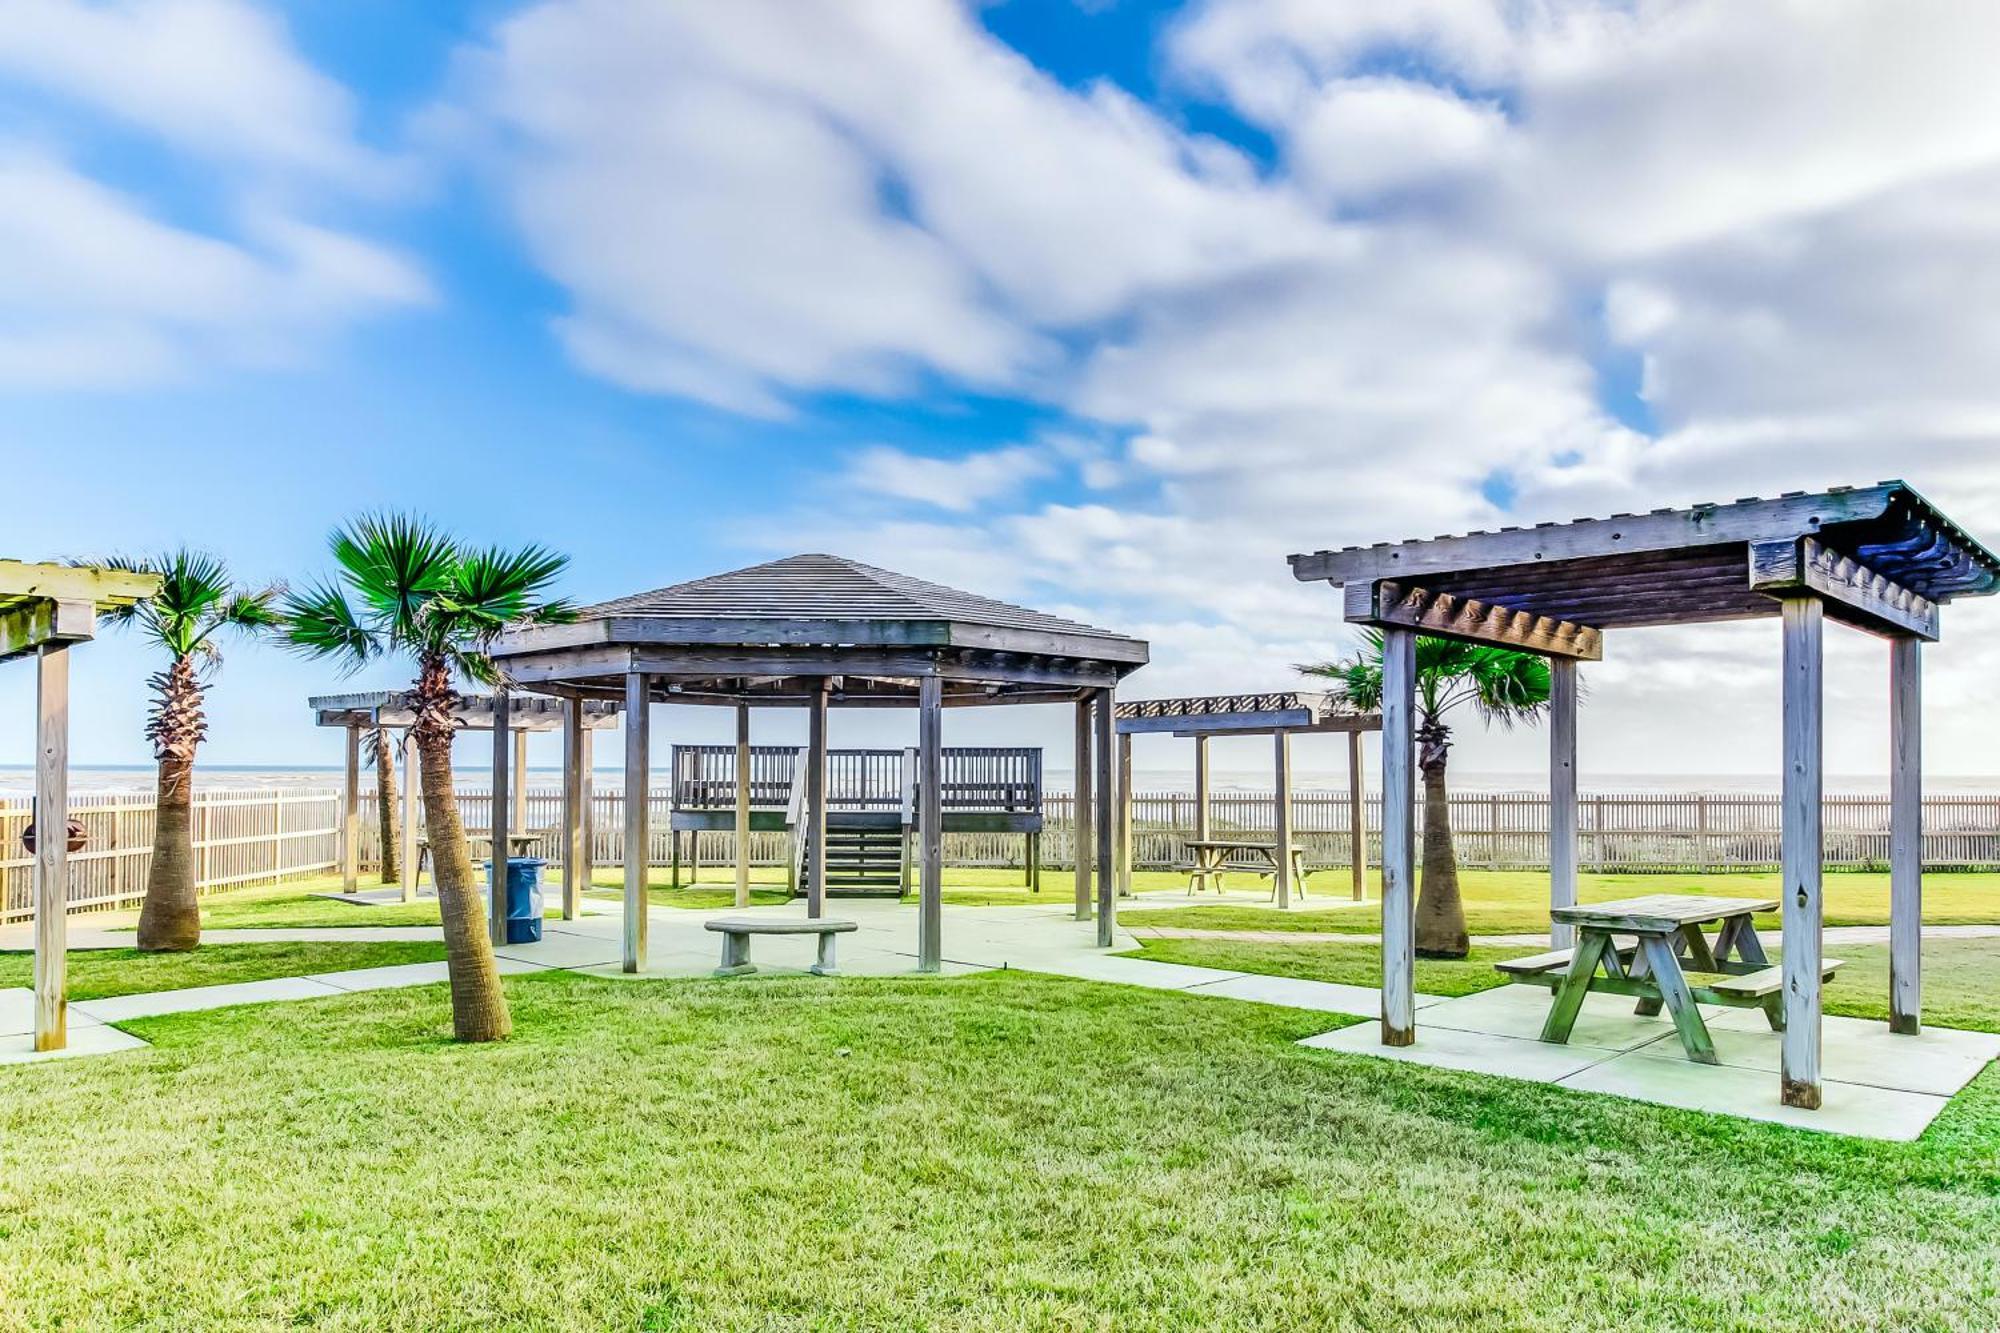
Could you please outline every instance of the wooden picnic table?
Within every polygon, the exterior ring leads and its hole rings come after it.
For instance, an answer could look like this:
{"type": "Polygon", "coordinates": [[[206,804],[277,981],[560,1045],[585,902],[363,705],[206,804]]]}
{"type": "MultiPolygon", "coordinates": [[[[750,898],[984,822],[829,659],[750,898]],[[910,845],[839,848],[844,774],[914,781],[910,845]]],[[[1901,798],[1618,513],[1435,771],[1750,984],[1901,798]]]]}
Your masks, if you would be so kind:
{"type": "MultiPolygon", "coordinates": [[[[1551,919],[1577,929],[1576,947],[1496,964],[1511,980],[1551,986],[1552,1001],[1542,1040],[1566,1044],[1588,992],[1637,996],[1637,1012],[1647,1016],[1668,1009],[1688,1058],[1705,1064],[1718,1062],[1699,1004],[1761,1008],[1773,1030],[1783,1030],[1782,969],[1772,966],[1754,927],[1753,915],[1779,909],[1775,899],[1726,898],[1687,894],[1661,894],[1552,908],[1551,919]],[[1685,967],[1716,979],[1691,985],[1685,967]],[[1712,941],[1704,927],[1720,926],[1712,941]]],[[[1838,960],[1822,960],[1826,978],[1842,965],[1838,960]]]]}
{"type": "MultiPolygon", "coordinates": [[[[1213,887],[1221,891],[1220,876],[1231,871],[1271,876],[1275,898],[1278,852],[1276,843],[1241,839],[1186,839],[1183,843],[1192,857],[1188,892],[1192,894],[1201,888],[1213,887]]],[[[1296,846],[1291,849],[1292,883],[1301,899],[1306,898],[1306,877],[1302,849],[1296,846]]]]}

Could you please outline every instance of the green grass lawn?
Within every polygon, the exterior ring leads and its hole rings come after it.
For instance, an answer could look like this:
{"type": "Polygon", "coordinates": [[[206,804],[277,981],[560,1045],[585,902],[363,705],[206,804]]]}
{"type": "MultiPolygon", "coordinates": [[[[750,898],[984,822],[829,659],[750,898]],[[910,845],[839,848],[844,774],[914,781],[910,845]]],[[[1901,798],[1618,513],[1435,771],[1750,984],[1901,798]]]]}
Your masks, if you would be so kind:
{"type": "MultiPolygon", "coordinates": [[[[1310,941],[1287,943],[1217,939],[1155,939],[1128,956],[1150,960],[1369,986],[1380,986],[1379,946],[1372,942],[1310,941]]],[[[2000,939],[1934,939],[1924,943],[1923,1016],[1929,1024],[2000,1032],[2000,939]]],[[[1848,964],[1827,986],[1822,1000],[1825,1012],[1869,1019],[1887,1019],[1888,946],[1833,944],[1826,952],[1848,964]]],[[[1534,952],[1524,948],[1476,947],[1467,961],[1416,960],[1416,987],[1421,992],[1454,997],[1507,983],[1492,968],[1493,961],[1534,952]]]]}
{"type": "MultiPolygon", "coordinates": [[[[398,941],[231,943],[206,945],[187,953],[145,953],[134,949],[72,950],[67,957],[67,995],[72,1000],[86,1000],[119,995],[440,960],[445,956],[442,943],[398,941]]],[[[32,985],[32,953],[0,951],[0,987],[23,987],[32,985]]]]}
{"type": "MultiPolygon", "coordinates": [[[[1379,929],[1379,911],[1372,906],[1314,910],[1313,899],[1303,908],[1281,913],[1265,906],[1224,904],[1134,908],[1120,913],[1123,923],[1237,930],[1282,930],[1373,934],[1379,929]]],[[[1548,878],[1545,872],[1462,870],[1460,885],[1472,934],[1506,934],[1546,931],[1548,924],[1548,878]]],[[[1718,896],[1777,898],[1780,878],[1776,873],[1699,875],[1581,875],[1578,898],[1587,902],[1666,892],[1694,892],[1718,896]]],[[[1936,924],[2000,924],[2000,873],[1938,873],[1924,877],[1925,921],[1936,924]]],[[[1824,877],[1825,925],[1881,925],[1888,921],[1889,884],[1887,874],[1829,873],[1824,877]]],[[[1326,874],[1313,877],[1322,898],[1345,897],[1345,880],[1326,874]]],[[[1371,873],[1370,902],[1379,900],[1379,879],[1371,873]]],[[[1760,926],[1777,927],[1778,917],[1759,917],[1760,926]]]]}
{"type": "Polygon", "coordinates": [[[1914,1145],[1855,1141],[1294,1046],[1328,1016],[1011,972],[944,981],[782,978],[632,984],[563,974],[507,979],[518,1035],[501,1046],[453,1046],[442,986],[137,1021],[152,1050],[0,1069],[0,1324],[78,1328],[313,1327],[323,1329],[1096,1329],[1975,1328],[2000,1321],[2000,1079],[1989,1071],[1914,1145]]]}

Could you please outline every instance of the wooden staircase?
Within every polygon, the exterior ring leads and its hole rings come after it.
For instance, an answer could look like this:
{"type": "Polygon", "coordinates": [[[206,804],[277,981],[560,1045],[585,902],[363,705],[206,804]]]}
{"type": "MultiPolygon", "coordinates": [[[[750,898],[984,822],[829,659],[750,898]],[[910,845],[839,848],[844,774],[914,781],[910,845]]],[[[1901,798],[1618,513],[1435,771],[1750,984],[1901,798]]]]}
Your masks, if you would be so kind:
{"type": "MultiPolygon", "coordinates": [[[[825,890],[828,897],[898,897],[902,894],[904,843],[900,817],[894,813],[829,811],[827,826],[825,890]]],[[[799,884],[801,893],[810,873],[810,850],[801,851],[799,884]]]]}

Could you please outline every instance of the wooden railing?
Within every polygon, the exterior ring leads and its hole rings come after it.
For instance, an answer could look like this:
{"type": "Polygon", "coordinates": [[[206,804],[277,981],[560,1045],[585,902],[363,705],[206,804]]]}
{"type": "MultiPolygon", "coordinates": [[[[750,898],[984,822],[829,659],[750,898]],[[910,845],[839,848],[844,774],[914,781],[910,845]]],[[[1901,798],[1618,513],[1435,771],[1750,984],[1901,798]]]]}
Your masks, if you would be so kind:
{"type": "MultiPolygon", "coordinates": [[[[948,747],[943,752],[942,806],[947,810],[991,812],[1033,812],[1040,804],[1043,753],[1034,747],[948,747]]],[[[828,810],[833,811],[896,811],[904,799],[906,750],[884,749],[832,749],[828,755],[828,810]]],[[[725,810],[734,808],[736,755],[732,745],[675,745],[672,760],[672,808],[680,810],[725,810]]],[[[753,747],[750,799],[753,809],[786,809],[804,754],[798,747],[753,747]]]]}

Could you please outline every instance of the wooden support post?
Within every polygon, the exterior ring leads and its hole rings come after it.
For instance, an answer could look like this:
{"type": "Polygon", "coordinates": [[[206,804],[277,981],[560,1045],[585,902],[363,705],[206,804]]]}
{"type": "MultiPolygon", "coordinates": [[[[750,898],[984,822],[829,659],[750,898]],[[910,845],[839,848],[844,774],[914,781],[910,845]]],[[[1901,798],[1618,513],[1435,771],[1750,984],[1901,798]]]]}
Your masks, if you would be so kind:
{"type": "Polygon", "coordinates": [[[1118,841],[1115,831],[1115,813],[1118,797],[1114,761],[1114,697],[1111,688],[1095,690],[1094,721],[1094,747],[1096,770],[1097,945],[1101,948],[1112,948],[1115,934],[1115,900],[1118,877],[1118,841]]]}
{"type": "Polygon", "coordinates": [[[1117,792],[1118,823],[1117,840],[1119,874],[1118,881],[1118,895],[1123,898],[1132,896],[1134,828],[1133,823],[1132,762],[1133,738],[1129,732],[1118,737],[1118,759],[1117,792]]]}
{"type": "Polygon", "coordinates": [[[1089,918],[1091,911],[1091,881],[1093,813],[1092,790],[1092,708],[1090,696],[1087,691],[1076,706],[1075,767],[1075,787],[1073,820],[1075,919],[1081,921],[1089,918]]]}
{"type": "Polygon", "coordinates": [[[563,920],[574,920],[580,915],[581,900],[589,879],[589,858],[585,840],[585,790],[583,772],[583,739],[587,730],[587,720],[582,699],[570,698],[563,701],[562,760],[563,788],[562,838],[563,920]]]}
{"type": "Polygon", "coordinates": [[[1904,636],[1891,642],[1891,793],[1890,838],[1891,895],[1890,1028],[1899,1034],[1917,1034],[1921,1028],[1921,961],[1923,837],[1921,671],[1922,639],[1904,636]]]}
{"type": "Polygon", "coordinates": [[[359,780],[361,734],[359,724],[350,723],[345,727],[346,739],[342,810],[341,854],[343,892],[354,893],[358,886],[360,841],[359,780]]]}
{"type": "Polygon", "coordinates": [[[650,826],[649,791],[649,716],[650,680],[644,673],[630,672],[625,677],[624,816],[624,911],[621,966],[625,973],[643,972],[646,961],[649,903],[647,889],[650,826]]]}
{"type": "Polygon", "coordinates": [[[1352,899],[1357,902],[1364,901],[1366,894],[1366,838],[1365,799],[1363,786],[1362,740],[1360,731],[1349,731],[1347,736],[1349,792],[1350,871],[1352,899]]]}
{"type": "Polygon", "coordinates": [[[918,835],[921,847],[919,881],[919,938],[918,971],[927,973],[941,970],[942,867],[943,863],[942,792],[942,677],[927,675],[919,680],[919,714],[918,835]]]}
{"type": "Polygon", "coordinates": [[[489,938],[495,947],[505,944],[508,870],[513,807],[512,793],[516,784],[510,766],[513,738],[510,725],[510,694],[504,687],[493,691],[493,745],[487,914],[489,938]]]}
{"type": "Polygon", "coordinates": [[[407,903],[416,901],[419,879],[417,836],[419,801],[415,748],[409,728],[404,728],[401,740],[401,798],[402,802],[400,879],[402,901],[407,903]]]}
{"type": "Polygon", "coordinates": [[[509,828],[517,834],[527,831],[529,826],[528,811],[528,732],[516,729],[513,733],[512,778],[509,828]]]}
{"type": "MultiPolygon", "coordinates": [[[[1578,704],[1577,664],[1573,658],[1550,658],[1551,681],[1549,733],[1550,737],[1550,908],[1574,906],[1578,893],[1578,779],[1576,767],[1578,704]]],[[[1575,927],[1552,921],[1550,935],[1552,949],[1570,948],[1574,943],[1575,927]]]]}
{"type": "Polygon", "coordinates": [[[1821,1106],[1821,954],[1823,830],[1823,604],[1815,597],[1788,597],[1782,600],[1783,647],[1782,956],[1785,1029],[1781,1039],[1781,1094],[1784,1104],[1811,1110],[1821,1106]]]}
{"type": "Polygon", "coordinates": [[[1195,802],[1194,829],[1196,841],[1210,838],[1211,823],[1209,735],[1196,735],[1195,740],[1195,802]]]}
{"type": "Polygon", "coordinates": [[[807,883],[808,917],[816,919],[824,915],[826,838],[827,821],[826,806],[829,682],[822,678],[816,682],[809,709],[809,732],[807,757],[807,883]]]}
{"type": "Polygon", "coordinates": [[[1382,972],[1382,1044],[1405,1047],[1415,1041],[1414,996],[1415,784],[1415,633],[1404,628],[1383,629],[1383,781],[1381,930],[1382,972]]]}
{"type": "Polygon", "coordinates": [[[37,650],[37,705],[34,821],[37,841],[33,866],[34,934],[33,985],[34,993],[34,1050],[52,1051],[66,1048],[66,960],[68,888],[68,835],[69,661],[66,641],[42,644],[37,650]]]}
{"type": "Polygon", "coordinates": [[[594,732],[587,726],[581,730],[579,738],[579,767],[580,782],[579,803],[582,874],[579,885],[579,892],[587,892],[593,881],[595,863],[594,784],[594,732]]]}
{"type": "Polygon", "coordinates": [[[734,837],[735,841],[735,906],[746,909],[750,903],[750,826],[752,759],[750,732],[750,709],[748,703],[739,703],[736,708],[736,743],[735,754],[736,776],[734,837]]]}
{"type": "Polygon", "coordinates": [[[1292,893],[1292,796],[1291,737],[1289,732],[1280,730],[1274,734],[1274,896],[1277,907],[1281,910],[1290,908],[1292,893]]]}

